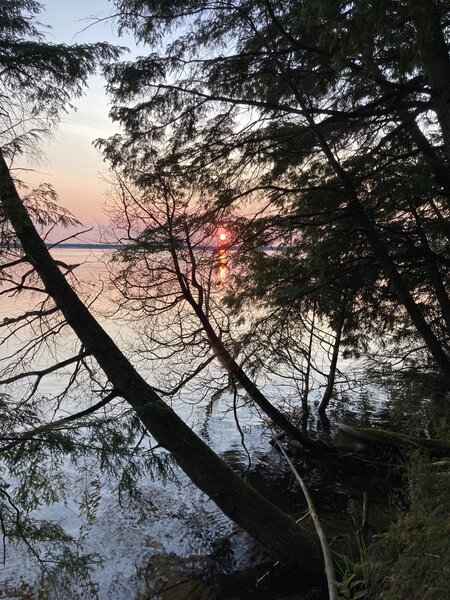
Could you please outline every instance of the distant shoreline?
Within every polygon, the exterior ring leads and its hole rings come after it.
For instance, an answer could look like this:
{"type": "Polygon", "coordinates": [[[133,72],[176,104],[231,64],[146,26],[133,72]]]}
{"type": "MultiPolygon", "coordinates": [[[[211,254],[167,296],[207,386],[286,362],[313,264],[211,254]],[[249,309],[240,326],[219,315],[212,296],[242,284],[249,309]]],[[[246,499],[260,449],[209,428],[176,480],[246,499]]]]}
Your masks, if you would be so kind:
{"type": "MultiPolygon", "coordinates": [[[[85,243],[87,244],[79,243],[80,244],[72,243],[53,243],[47,242],[46,245],[48,249],[61,249],[96,250],[119,249],[125,248],[127,244],[101,243],[85,243]]],[[[258,249],[264,252],[277,251],[281,249],[275,246],[263,246],[258,249]]],[[[207,250],[214,251],[220,249],[220,247],[216,245],[197,246],[201,250],[207,250]]],[[[236,249],[237,246],[233,246],[227,249],[236,249]]]]}
{"type": "Polygon", "coordinates": [[[72,243],[59,243],[46,243],[47,249],[110,249],[119,249],[124,247],[124,244],[102,243],[78,243],[80,244],[72,243]]]}

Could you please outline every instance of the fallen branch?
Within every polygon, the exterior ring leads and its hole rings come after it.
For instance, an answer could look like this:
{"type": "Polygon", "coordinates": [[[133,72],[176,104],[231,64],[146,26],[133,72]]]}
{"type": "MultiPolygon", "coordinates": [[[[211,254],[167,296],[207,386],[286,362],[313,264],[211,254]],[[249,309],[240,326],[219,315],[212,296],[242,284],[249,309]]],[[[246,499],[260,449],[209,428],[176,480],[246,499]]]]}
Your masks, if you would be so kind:
{"type": "Polygon", "coordinates": [[[450,456],[450,444],[443,440],[424,438],[413,436],[376,428],[356,428],[343,424],[337,425],[341,431],[347,435],[365,444],[406,450],[419,449],[445,457],[450,456]]]}
{"type": "Polygon", "coordinates": [[[329,600],[338,600],[338,591],[336,585],[336,576],[333,561],[328,543],[317,513],[307,488],[297,470],[289,458],[281,444],[277,440],[276,444],[285,458],[291,470],[299,484],[307,501],[308,509],[314,524],[320,544],[324,560],[325,569],[328,587],[329,600]]]}

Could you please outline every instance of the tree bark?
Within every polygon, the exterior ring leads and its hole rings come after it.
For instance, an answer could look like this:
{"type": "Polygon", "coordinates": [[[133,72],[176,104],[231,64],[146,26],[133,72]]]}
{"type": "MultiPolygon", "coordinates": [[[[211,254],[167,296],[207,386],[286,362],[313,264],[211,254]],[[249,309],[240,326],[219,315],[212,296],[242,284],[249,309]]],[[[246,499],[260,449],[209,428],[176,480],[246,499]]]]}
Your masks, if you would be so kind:
{"type": "Polygon", "coordinates": [[[418,46],[426,77],[431,90],[431,100],[440,125],[445,148],[446,157],[450,162],[450,61],[441,21],[441,16],[434,0],[409,0],[408,7],[416,28],[418,46]]]}
{"type": "Polygon", "coordinates": [[[319,406],[319,415],[324,415],[332,395],[334,389],[335,379],[342,335],[342,331],[345,320],[347,303],[345,293],[342,299],[342,304],[335,333],[335,337],[327,382],[327,385],[323,396],[319,406]]]}
{"type": "Polygon", "coordinates": [[[160,445],[170,452],[178,464],[193,482],[214,501],[223,512],[265,547],[274,556],[284,563],[296,563],[302,570],[305,578],[317,579],[323,577],[323,567],[319,545],[288,516],[246,483],[213,452],[160,398],[138,373],[84,305],[61,273],[35,228],[18,194],[4,158],[0,153],[0,199],[4,214],[11,223],[27,257],[41,278],[48,292],[85,348],[97,361],[118,394],[124,398],[136,412],[144,426],[160,445]]]}
{"type": "Polygon", "coordinates": [[[380,447],[403,449],[412,450],[419,449],[441,457],[448,457],[450,454],[450,444],[444,440],[423,438],[399,433],[377,428],[356,428],[340,423],[339,428],[342,432],[355,439],[363,443],[380,447]]]}

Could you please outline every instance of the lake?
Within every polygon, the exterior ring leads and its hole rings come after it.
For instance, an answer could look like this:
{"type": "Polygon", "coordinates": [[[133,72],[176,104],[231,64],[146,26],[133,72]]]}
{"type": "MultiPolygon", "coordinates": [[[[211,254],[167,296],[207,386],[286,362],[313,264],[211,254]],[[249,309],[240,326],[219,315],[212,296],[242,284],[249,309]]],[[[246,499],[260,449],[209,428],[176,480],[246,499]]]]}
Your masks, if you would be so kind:
{"type": "MultiPolygon", "coordinates": [[[[172,479],[165,483],[152,472],[138,478],[138,496],[124,497],[118,481],[92,457],[85,455],[81,469],[67,457],[58,465],[48,465],[62,480],[57,500],[30,511],[32,516],[58,523],[79,542],[81,553],[92,554],[92,566],[89,577],[80,582],[67,582],[70,598],[118,599],[160,597],[173,579],[188,571],[197,575],[207,570],[212,577],[257,565],[262,553],[175,467],[172,479]],[[83,498],[89,500],[90,514],[82,510],[83,498]]],[[[214,361],[169,400],[176,411],[210,446],[253,483],[294,514],[305,515],[305,501],[292,481],[284,460],[269,444],[274,432],[239,389],[237,398],[219,364],[214,361]]],[[[158,327],[153,314],[150,327],[122,308],[116,292],[109,285],[109,275],[117,269],[110,259],[112,252],[82,248],[60,248],[52,251],[55,258],[66,265],[79,265],[73,272],[73,282],[95,316],[148,381],[158,389],[170,389],[191,368],[203,360],[204,354],[189,358],[190,349],[173,356],[168,348],[158,357],[153,344],[163,336],[178,335],[171,313],[161,316],[158,327]]],[[[43,331],[38,323],[16,330],[6,322],[40,305],[42,293],[25,293],[18,295],[2,295],[0,319],[3,323],[0,352],[2,378],[13,378],[24,365],[31,371],[43,371],[56,361],[64,361],[79,350],[79,342],[52,314],[43,341],[39,339],[43,331]],[[20,352],[20,364],[11,365],[16,352],[20,352]]],[[[106,382],[93,363],[76,370],[71,364],[43,377],[35,389],[36,377],[20,379],[2,388],[15,399],[25,399],[33,389],[45,418],[60,418],[89,407],[106,382]]],[[[331,435],[336,436],[335,424],[339,421],[350,423],[378,422],[392,402],[392,394],[375,383],[356,386],[351,375],[360,365],[347,361],[344,365],[348,374],[338,380],[336,397],[331,408],[331,435]]],[[[349,514],[349,504],[361,502],[360,480],[355,481],[352,475],[343,480],[322,465],[309,466],[304,478],[331,528],[346,530],[342,514],[349,514]]],[[[32,586],[39,571],[34,557],[8,540],[6,544],[6,562],[1,575],[4,588],[13,595],[20,586],[32,586]]],[[[301,389],[286,369],[260,373],[256,380],[268,397],[289,412],[298,411],[301,389]]],[[[314,402],[319,399],[321,382],[319,376],[313,383],[311,395],[313,414],[308,426],[312,431],[323,430],[322,423],[314,413],[314,402]]],[[[217,257],[218,285],[223,286],[229,274],[228,262],[222,253],[217,257]]],[[[190,316],[182,313],[186,336],[196,327],[190,316]]],[[[122,418],[123,404],[108,409],[116,419],[122,418]]],[[[17,477],[6,472],[6,481],[13,486],[17,477]]],[[[150,448],[155,442],[145,438],[140,447],[150,448]]],[[[63,590],[65,583],[57,580],[56,588],[63,590]]]]}

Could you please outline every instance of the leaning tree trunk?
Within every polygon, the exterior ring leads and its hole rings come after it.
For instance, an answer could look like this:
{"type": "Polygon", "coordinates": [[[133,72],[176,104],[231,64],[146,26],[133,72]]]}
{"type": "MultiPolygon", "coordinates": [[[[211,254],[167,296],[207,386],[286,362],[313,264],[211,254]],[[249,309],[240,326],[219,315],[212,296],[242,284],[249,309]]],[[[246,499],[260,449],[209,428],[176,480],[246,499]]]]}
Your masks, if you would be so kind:
{"type": "MultiPolygon", "coordinates": [[[[347,208],[355,222],[365,234],[375,258],[394,288],[399,300],[403,305],[415,327],[421,336],[434,359],[447,383],[450,385],[450,360],[412,295],[408,287],[380,233],[374,220],[369,216],[360,200],[352,178],[336,157],[331,147],[316,123],[308,105],[298,90],[294,90],[299,104],[305,114],[306,119],[328,163],[342,183],[347,197],[347,208]]],[[[438,85],[445,84],[446,80],[443,76],[438,85]]],[[[444,109],[442,116],[444,122],[447,114],[444,109]]],[[[449,144],[450,142],[450,126],[449,128],[449,144]]],[[[431,0],[426,0],[432,5],[431,0]]]]}
{"type": "Polygon", "coordinates": [[[202,326],[212,350],[225,369],[245,390],[251,399],[269,418],[273,424],[280,428],[292,439],[297,441],[306,448],[320,454],[333,455],[340,454],[328,444],[320,440],[314,440],[297,427],[279,410],[273,405],[250,378],[233,357],[217,334],[208,317],[202,307],[201,302],[195,299],[190,289],[186,284],[180,268],[176,250],[173,245],[170,250],[179,285],[184,298],[189,303],[202,326]]]}
{"type": "Polygon", "coordinates": [[[159,444],[170,452],[178,464],[195,484],[212,499],[223,512],[284,563],[297,563],[306,578],[316,578],[324,575],[319,545],[290,518],[245,482],[212,451],[160,398],[138,373],[84,305],[65,279],[36,230],[18,194],[3,156],[0,153],[0,200],[4,215],[12,225],[28,260],[42,279],[46,289],[87,351],[95,358],[118,394],[130,404],[147,430],[159,444]]]}
{"type": "Polygon", "coordinates": [[[368,240],[374,255],[385,274],[390,280],[400,300],[417,330],[421,335],[428,349],[435,360],[447,384],[450,384],[450,359],[423,314],[411,293],[388,250],[373,221],[366,212],[353,189],[353,197],[348,204],[356,221],[362,228],[368,240]]]}
{"type": "Polygon", "coordinates": [[[434,288],[436,297],[440,306],[442,316],[445,322],[448,332],[450,332],[450,299],[447,293],[441,272],[435,258],[435,255],[429,244],[426,232],[420,220],[416,207],[411,202],[410,208],[415,220],[417,233],[423,253],[424,260],[426,261],[430,280],[434,288]]]}
{"type": "Polygon", "coordinates": [[[441,186],[444,197],[445,197],[447,206],[450,206],[450,171],[444,158],[440,156],[435,147],[430,142],[415,120],[415,117],[404,110],[398,112],[412,140],[427,162],[432,176],[435,180],[437,184],[441,186]]]}
{"type": "Polygon", "coordinates": [[[351,216],[364,233],[368,241],[374,256],[384,273],[390,281],[396,293],[399,300],[403,305],[411,320],[437,364],[446,382],[450,386],[450,360],[433,330],[425,318],[408,287],[380,233],[374,220],[369,216],[361,202],[351,177],[336,157],[331,147],[316,123],[308,105],[298,90],[295,90],[297,101],[305,113],[305,117],[318,142],[321,149],[328,163],[342,183],[347,197],[347,208],[351,216]]]}

